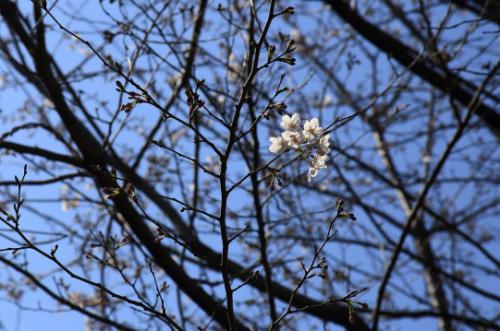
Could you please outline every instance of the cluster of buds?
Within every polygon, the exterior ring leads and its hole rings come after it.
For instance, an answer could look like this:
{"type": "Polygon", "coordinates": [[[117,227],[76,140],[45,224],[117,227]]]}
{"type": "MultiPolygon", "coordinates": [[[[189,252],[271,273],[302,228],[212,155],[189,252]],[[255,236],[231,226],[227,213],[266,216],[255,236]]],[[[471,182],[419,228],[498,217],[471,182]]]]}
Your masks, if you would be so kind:
{"type": "Polygon", "coordinates": [[[330,134],[324,134],[324,130],[320,127],[318,118],[314,118],[304,121],[303,126],[299,115],[296,113],[291,116],[284,115],[280,124],[283,131],[280,136],[274,137],[270,137],[270,144],[269,149],[271,153],[280,153],[286,150],[291,149],[302,155],[304,157],[309,159],[309,163],[308,180],[309,182],[317,175],[319,170],[323,168],[327,168],[328,154],[330,151],[330,134]]]}

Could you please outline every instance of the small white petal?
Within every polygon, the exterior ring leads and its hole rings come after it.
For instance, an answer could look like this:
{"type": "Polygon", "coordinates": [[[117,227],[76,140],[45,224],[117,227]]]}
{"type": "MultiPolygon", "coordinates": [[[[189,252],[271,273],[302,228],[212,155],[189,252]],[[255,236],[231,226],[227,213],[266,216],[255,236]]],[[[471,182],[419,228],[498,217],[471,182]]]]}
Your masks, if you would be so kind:
{"type": "Polygon", "coordinates": [[[330,135],[328,134],[323,136],[322,136],[318,142],[318,152],[322,154],[328,154],[330,151],[330,135]]]}
{"type": "Polygon", "coordinates": [[[270,137],[269,140],[271,143],[271,145],[269,147],[269,151],[272,153],[280,153],[285,150],[286,150],[287,146],[287,142],[281,137],[270,137]]]}
{"type": "Polygon", "coordinates": [[[314,167],[310,167],[308,173],[308,182],[311,182],[312,180],[312,178],[316,177],[318,173],[318,169],[314,167]]]}
{"type": "Polygon", "coordinates": [[[281,128],[283,128],[285,130],[297,130],[300,124],[300,118],[299,114],[296,113],[291,116],[286,115],[282,116],[282,120],[280,124],[281,128]]]}

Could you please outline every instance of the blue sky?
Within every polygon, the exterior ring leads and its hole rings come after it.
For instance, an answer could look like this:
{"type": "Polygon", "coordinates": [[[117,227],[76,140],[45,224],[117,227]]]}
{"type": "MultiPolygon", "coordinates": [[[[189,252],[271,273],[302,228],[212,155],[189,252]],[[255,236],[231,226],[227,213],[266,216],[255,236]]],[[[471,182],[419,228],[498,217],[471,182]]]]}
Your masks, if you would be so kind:
{"type": "MultiPolygon", "coordinates": [[[[84,316],[70,312],[51,313],[30,311],[23,311],[11,303],[0,300],[0,320],[6,330],[27,331],[38,329],[65,330],[82,330],[84,326],[84,316]]],[[[57,29],[48,36],[49,47],[55,49],[54,56],[65,70],[72,68],[80,62],[87,48],[75,41],[68,40],[57,29]]],[[[108,100],[112,109],[118,102],[113,79],[107,80],[91,80],[79,84],[80,88],[84,89],[87,96],[96,96],[102,100],[108,100]]],[[[347,147],[350,143],[371,144],[371,136],[369,132],[365,133],[359,131],[360,122],[354,121],[346,128],[335,132],[334,142],[347,147]]],[[[25,91],[18,88],[0,92],[0,108],[5,114],[21,107],[25,91]]],[[[20,176],[22,167],[26,161],[13,157],[2,157],[0,176],[0,180],[12,179],[15,175],[20,176]]],[[[40,146],[55,151],[64,151],[63,146],[57,145],[43,135],[31,136],[22,133],[15,136],[17,141],[40,146]]],[[[25,188],[26,200],[57,196],[61,189],[60,184],[35,189],[25,188]]],[[[343,247],[350,256],[350,261],[361,268],[370,268],[371,263],[377,265],[376,261],[367,261],[366,253],[362,249],[345,245],[343,247]]],[[[395,329],[435,329],[435,321],[428,319],[408,320],[395,324],[395,329]]],[[[74,212],[63,212],[59,202],[43,202],[44,210],[66,222],[73,222],[74,212]]],[[[35,309],[39,303],[47,309],[58,309],[43,295],[30,293],[25,296],[24,304],[35,309]]],[[[103,17],[97,1],[84,1],[77,11],[87,17],[98,18],[103,17]]],[[[366,83],[363,72],[368,70],[363,61],[350,75],[346,73],[350,86],[366,83]]],[[[30,229],[50,231],[44,224],[36,223],[37,217],[28,211],[23,209],[23,222],[30,223],[30,229]]],[[[100,36],[94,36],[86,25],[82,28],[76,21],[63,21],[68,28],[77,31],[81,29],[91,41],[100,40],[100,36]]],[[[152,110],[139,105],[138,109],[145,114],[134,119],[139,124],[152,124],[157,116],[150,116],[152,110]]],[[[298,73],[286,83],[295,84],[308,77],[309,72],[305,69],[300,69],[300,62],[297,67],[298,73]]],[[[420,161],[420,155],[413,153],[415,159],[399,157],[395,160],[403,168],[420,161]]],[[[31,266],[34,270],[50,270],[46,260],[33,258],[31,266]]],[[[129,143],[139,136],[130,131],[119,136],[117,143],[129,143]]],[[[322,79],[315,75],[305,88],[305,92],[317,90],[322,79]]],[[[74,255],[74,251],[69,249],[59,249],[58,257],[69,262],[74,255]]],[[[362,296],[359,300],[372,302],[377,289],[376,282],[367,293],[362,296]]],[[[500,293],[500,285],[486,278],[477,280],[482,287],[490,289],[497,286],[500,293]]],[[[339,232],[361,231],[351,224],[344,224],[338,227],[339,232]]],[[[410,280],[417,291],[423,288],[422,278],[410,280]]],[[[306,35],[309,28],[314,23],[304,19],[302,32],[306,35]]],[[[290,27],[285,23],[281,23],[275,28],[289,34],[290,27]]],[[[45,178],[47,174],[39,174],[29,171],[28,179],[45,178]]],[[[367,222],[366,217],[361,210],[356,210],[359,223],[367,222]]],[[[211,78],[209,70],[199,70],[198,75],[208,80],[211,78]]],[[[465,189],[456,199],[466,201],[471,198],[465,189]]],[[[237,205],[244,195],[235,193],[231,202],[237,205]]],[[[324,205],[324,200],[312,201],[305,199],[300,203],[324,205]]],[[[3,132],[12,126],[9,122],[0,123],[0,131],[3,132]]],[[[322,120],[326,122],[331,121],[337,114],[332,112],[322,120]]],[[[209,242],[211,246],[218,248],[220,244],[216,237],[209,242]]],[[[66,279],[76,289],[85,287],[79,283],[66,279]]],[[[4,269],[2,265],[0,274],[8,276],[15,273],[4,269]]],[[[388,70],[389,66],[387,62],[381,62],[379,70],[388,70]]],[[[500,250],[500,244],[489,245],[490,251],[500,250]]],[[[346,115],[344,107],[337,107],[338,113],[346,115]]],[[[235,168],[242,168],[242,161],[235,161],[235,168]]],[[[461,170],[461,160],[456,160],[456,169],[461,170]]],[[[344,289],[340,284],[336,289],[340,294],[344,289]]],[[[55,112],[49,112],[49,118],[56,118],[55,112]]],[[[314,116],[318,111],[313,109],[307,111],[314,116]]],[[[0,237],[0,247],[4,246],[5,240],[0,237]]],[[[189,151],[190,145],[178,147],[189,151]]],[[[151,209],[151,215],[158,215],[158,211],[151,209]]],[[[380,165],[380,160],[374,159],[374,165],[380,165]]],[[[401,211],[394,211],[399,217],[403,217],[401,211]]],[[[60,1],[61,4],[68,5],[69,1],[60,1]]],[[[173,194],[180,194],[174,187],[173,194]]],[[[29,122],[29,113],[24,115],[29,122]]],[[[462,171],[469,172],[465,165],[462,171]]],[[[415,146],[415,151],[419,150],[421,146],[415,146]]],[[[340,256],[343,252],[332,252],[340,256]]],[[[116,54],[119,59],[124,54],[116,54]]],[[[445,246],[436,249],[449,249],[445,246]]],[[[3,68],[0,62],[0,74],[3,68]]],[[[411,127],[402,129],[413,130],[411,127]]],[[[90,99],[89,104],[95,104],[90,99]]],[[[31,91],[30,86],[25,89],[31,91]]],[[[248,291],[248,296],[253,292],[248,291]]]]}

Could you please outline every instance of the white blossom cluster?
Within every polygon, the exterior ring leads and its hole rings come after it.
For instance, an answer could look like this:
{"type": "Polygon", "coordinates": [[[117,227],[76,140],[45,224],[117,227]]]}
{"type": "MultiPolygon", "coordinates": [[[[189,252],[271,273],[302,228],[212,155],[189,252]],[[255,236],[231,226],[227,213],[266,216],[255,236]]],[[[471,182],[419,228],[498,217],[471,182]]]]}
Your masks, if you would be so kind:
{"type": "Polygon", "coordinates": [[[309,163],[308,180],[309,182],[317,175],[319,170],[323,168],[327,168],[328,153],[330,152],[330,134],[324,135],[324,130],[320,127],[318,118],[314,118],[304,121],[302,128],[299,114],[296,113],[291,116],[284,115],[280,124],[281,128],[284,130],[280,136],[269,138],[271,144],[269,147],[270,152],[278,154],[288,149],[292,149],[304,156],[310,159],[309,163]]]}

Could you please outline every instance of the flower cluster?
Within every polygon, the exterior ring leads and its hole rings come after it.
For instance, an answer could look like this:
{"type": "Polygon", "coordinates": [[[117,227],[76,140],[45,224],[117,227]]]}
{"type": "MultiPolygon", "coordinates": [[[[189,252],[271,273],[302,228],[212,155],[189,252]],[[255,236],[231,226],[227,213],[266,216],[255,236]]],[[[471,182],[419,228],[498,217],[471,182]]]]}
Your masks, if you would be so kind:
{"type": "Polygon", "coordinates": [[[320,126],[319,121],[316,117],[305,121],[301,127],[301,120],[299,114],[294,113],[292,116],[284,115],[280,124],[281,128],[284,130],[279,137],[270,137],[270,144],[269,149],[271,153],[280,153],[288,149],[292,149],[303,156],[309,158],[309,163],[308,180],[309,182],[317,175],[319,170],[323,168],[327,168],[328,154],[330,151],[330,134],[324,135],[324,130],[320,126]]]}

